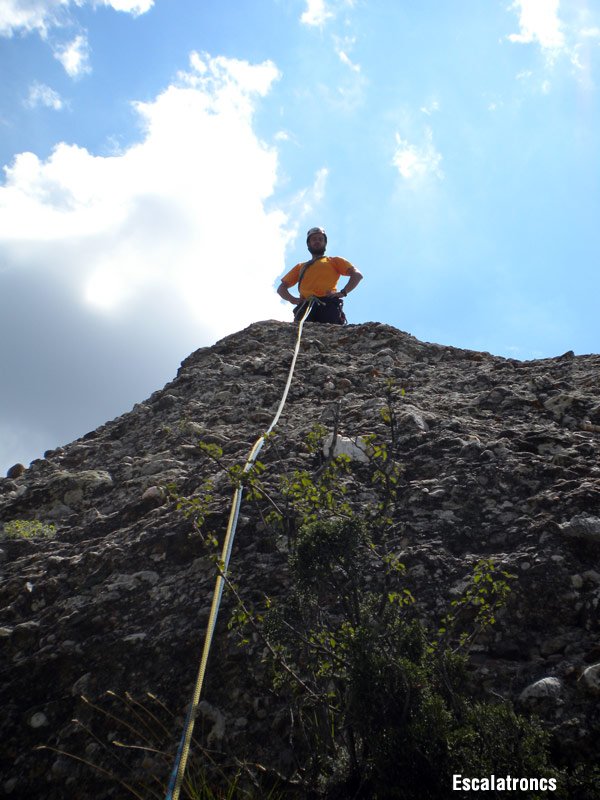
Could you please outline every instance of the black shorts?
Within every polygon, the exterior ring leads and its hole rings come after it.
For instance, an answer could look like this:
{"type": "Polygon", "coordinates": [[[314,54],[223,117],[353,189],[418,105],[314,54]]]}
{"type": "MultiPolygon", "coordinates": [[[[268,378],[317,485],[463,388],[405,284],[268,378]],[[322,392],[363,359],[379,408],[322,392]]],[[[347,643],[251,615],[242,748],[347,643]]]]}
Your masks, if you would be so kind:
{"type": "MultiPolygon", "coordinates": [[[[343,302],[341,298],[332,298],[325,297],[318,298],[318,302],[315,302],[306,320],[308,322],[314,322],[343,325],[347,324],[347,320],[343,310],[343,302]]],[[[294,315],[295,321],[300,322],[306,310],[308,300],[294,307],[294,315]]]]}

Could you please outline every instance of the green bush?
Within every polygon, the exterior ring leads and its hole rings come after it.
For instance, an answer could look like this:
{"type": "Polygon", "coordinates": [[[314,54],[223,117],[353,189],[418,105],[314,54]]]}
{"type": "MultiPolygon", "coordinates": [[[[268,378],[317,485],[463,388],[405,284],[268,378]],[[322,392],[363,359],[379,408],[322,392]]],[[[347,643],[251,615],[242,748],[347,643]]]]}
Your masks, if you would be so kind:
{"type": "MultiPolygon", "coordinates": [[[[354,518],[311,523],[301,528],[289,562],[293,589],[284,602],[272,605],[265,619],[266,634],[277,657],[270,662],[276,689],[288,692],[296,723],[291,733],[303,762],[307,788],[329,799],[352,797],[384,800],[445,800],[452,790],[452,774],[558,777],[549,761],[547,736],[537,724],[516,715],[507,703],[477,703],[468,695],[467,658],[440,644],[417,618],[410,594],[402,589],[402,564],[381,555],[366,521],[354,518]]],[[[490,593],[495,594],[494,581],[490,581],[490,593]]]]}
{"type": "Polygon", "coordinates": [[[38,520],[14,520],[4,523],[4,535],[11,539],[41,537],[50,538],[54,537],[56,533],[56,526],[51,523],[44,523],[38,520]]]}

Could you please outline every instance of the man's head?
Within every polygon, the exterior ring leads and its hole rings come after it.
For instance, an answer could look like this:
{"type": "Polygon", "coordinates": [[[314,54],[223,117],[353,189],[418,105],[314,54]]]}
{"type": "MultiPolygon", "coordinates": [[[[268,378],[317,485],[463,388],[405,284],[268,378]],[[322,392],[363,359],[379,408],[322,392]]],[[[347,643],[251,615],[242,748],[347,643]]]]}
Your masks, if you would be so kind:
{"type": "Polygon", "coordinates": [[[314,256],[322,256],[325,252],[327,244],[327,236],[323,228],[315,227],[309,230],[307,234],[307,247],[310,253],[314,256]]]}

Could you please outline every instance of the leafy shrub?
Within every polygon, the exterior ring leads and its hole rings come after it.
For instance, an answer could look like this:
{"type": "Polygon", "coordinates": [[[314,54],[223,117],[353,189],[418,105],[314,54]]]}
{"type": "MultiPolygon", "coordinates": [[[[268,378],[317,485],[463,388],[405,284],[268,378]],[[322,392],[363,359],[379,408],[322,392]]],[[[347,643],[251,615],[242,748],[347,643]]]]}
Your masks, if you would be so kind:
{"type": "Polygon", "coordinates": [[[4,535],[11,539],[41,537],[50,538],[54,537],[56,533],[56,526],[51,523],[44,523],[38,520],[13,520],[4,524],[4,535]]]}
{"type": "MultiPolygon", "coordinates": [[[[548,760],[547,736],[537,724],[516,715],[508,704],[477,703],[468,695],[467,658],[440,644],[417,618],[410,593],[402,589],[403,565],[381,555],[366,521],[354,518],[311,523],[302,527],[289,562],[293,588],[286,600],[272,605],[265,619],[266,633],[277,656],[270,665],[277,690],[287,692],[294,711],[295,727],[291,734],[304,761],[304,776],[309,789],[331,800],[347,797],[408,800],[447,799],[454,773],[477,775],[504,774],[557,777],[548,760]]],[[[490,598],[481,592],[481,566],[474,574],[478,603],[490,606],[490,598]]],[[[495,596],[495,581],[482,581],[495,596]]]]}

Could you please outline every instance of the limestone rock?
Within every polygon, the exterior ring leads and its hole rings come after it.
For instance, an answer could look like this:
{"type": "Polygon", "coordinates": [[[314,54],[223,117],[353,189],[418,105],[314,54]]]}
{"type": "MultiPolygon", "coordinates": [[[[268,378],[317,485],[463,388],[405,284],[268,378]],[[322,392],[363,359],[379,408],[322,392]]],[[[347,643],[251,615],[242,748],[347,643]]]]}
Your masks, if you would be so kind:
{"type": "MultiPolygon", "coordinates": [[[[187,356],[173,380],[121,416],[33,462],[24,472],[0,479],[0,526],[15,520],[55,522],[55,538],[0,539],[0,643],[4,667],[0,696],[0,768],[3,790],[12,797],[63,800],[81,789],[96,800],[117,797],[120,788],[78,762],[33,748],[44,744],[112,770],[103,744],[127,735],[115,723],[133,701],[148,704],[167,730],[157,749],[175,752],[197,670],[217,570],[190,518],[177,508],[172,491],[184,502],[204,497],[209,530],[221,537],[227,523],[232,492],[231,468],[243,464],[251,446],[271,422],[284,388],[298,328],[291,324],[265,320],[187,356]],[[99,725],[99,743],[84,734],[99,725]],[[216,447],[216,462],[200,444],[216,447]]],[[[363,437],[371,434],[393,452],[401,468],[394,474],[396,497],[388,512],[393,521],[393,553],[406,565],[405,582],[433,627],[470,583],[477,561],[491,558],[513,576],[508,604],[473,656],[473,678],[482,689],[534,707],[550,731],[575,719],[576,745],[597,753],[597,691],[599,670],[600,406],[596,395],[600,355],[566,356],[525,362],[425,342],[387,325],[372,323],[342,327],[306,323],[289,397],[276,431],[260,453],[268,487],[275,495],[279,476],[318,469],[326,455],[307,451],[306,439],[316,423],[337,434],[336,445],[353,449],[344,499],[359,513],[377,503],[374,486],[360,478],[369,472],[363,437]],[[395,398],[393,426],[386,409],[390,385],[395,398]]],[[[215,635],[196,731],[218,749],[236,756],[244,750],[261,761],[290,769],[289,712],[267,680],[260,640],[241,650],[227,624],[233,602],[227,595],[215,635]]],[[[258,602],[266,591],[275,601],[289,590],[286,538],[274,539],[255,504],[244,502],[231,562],[240,591],[258,602]]],[[[132,775],[157,768],[150,753],[119,751],[132,775]]]]}
{"type": "Polygon", "coordinates": [[[578,538],[593,542],[600,542],[600,518],[589,516],[585,514],[579,514],[567,522],[563,523],[560,527],[564,534],[571,537],[578,538]]]}
{"type": "Polygon", "coordinates": [[[539,680],[525,688],[519,696],[519,701],[522,705],[529,706],[535,706],[541,703],[549,701],[555,703],[560,700],[563,693],[563,686],[561,681],[555,677],[547,677],[539,680]]]}
{"type": "Polygon", "coordinates": [[[334,442],[333,434],[328,434],[323,441],[323,453],[326,457],[331,454],[334,458],[341,455],[346,456],[352,461],[357,461],[363,463],[368,463],[369,459],[369,446],[363,437],[358,437],[354,440],[337,434],[334,442]]]}
{"type": "Polygon", "coordinates": [[[600,695],[600,664],[595,664],[585,669],[582,675],[582,679],[585,686],[592,694],[600,695]]]}

